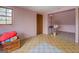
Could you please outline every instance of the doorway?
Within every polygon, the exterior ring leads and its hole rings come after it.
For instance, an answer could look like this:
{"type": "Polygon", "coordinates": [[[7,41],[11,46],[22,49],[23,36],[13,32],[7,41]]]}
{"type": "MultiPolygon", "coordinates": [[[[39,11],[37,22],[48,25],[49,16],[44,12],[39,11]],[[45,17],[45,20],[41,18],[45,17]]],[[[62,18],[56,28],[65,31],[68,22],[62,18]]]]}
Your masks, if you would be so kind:
{"type": "Polygon", "coordinates": [[[43,32],[43,15],[37,14],[37,35],[44,33],[43,32]]]}

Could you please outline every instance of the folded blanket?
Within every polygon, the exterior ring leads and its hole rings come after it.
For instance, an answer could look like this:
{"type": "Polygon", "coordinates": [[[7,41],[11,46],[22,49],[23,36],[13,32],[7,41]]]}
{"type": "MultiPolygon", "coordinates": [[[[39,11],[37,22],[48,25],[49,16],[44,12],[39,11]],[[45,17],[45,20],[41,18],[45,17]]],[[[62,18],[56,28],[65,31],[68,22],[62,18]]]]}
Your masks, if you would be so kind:
{"type": "Polygon", "coordinates": [[[17,39],[17,36],[13,36],[15,37],[10,38],[11,42],[17,39]]]}
{"type": "Polygon", "coordinates": [[[0,43],[1,44],[8,43],[6,42],[11,42],[17,39],[17,36],[15,36],[11,38],[3,41],[1,42],[0,43]]]}
{"type": "Polygon", "coordinates": [[[5,40],[9,39],[17,35],[18,34],[14,31],[10,32],[7,32],[3,34],[0,38],[0,42],[4,41],[5,40]]]}

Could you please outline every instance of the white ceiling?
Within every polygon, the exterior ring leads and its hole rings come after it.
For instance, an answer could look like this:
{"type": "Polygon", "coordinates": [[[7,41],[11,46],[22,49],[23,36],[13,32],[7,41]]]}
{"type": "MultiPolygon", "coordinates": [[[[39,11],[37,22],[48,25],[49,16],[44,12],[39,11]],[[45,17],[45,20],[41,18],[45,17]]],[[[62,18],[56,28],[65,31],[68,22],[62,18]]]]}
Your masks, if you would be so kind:
{"type": "Polygon", "coordinates": [[[51,12],[63,9],[75,8],[73,7],[69,6],[71,7],[67,6],[21,6],[21,8],[23,8],[31,10],[41,14],[46,13],[51,13],[51,12]]]}

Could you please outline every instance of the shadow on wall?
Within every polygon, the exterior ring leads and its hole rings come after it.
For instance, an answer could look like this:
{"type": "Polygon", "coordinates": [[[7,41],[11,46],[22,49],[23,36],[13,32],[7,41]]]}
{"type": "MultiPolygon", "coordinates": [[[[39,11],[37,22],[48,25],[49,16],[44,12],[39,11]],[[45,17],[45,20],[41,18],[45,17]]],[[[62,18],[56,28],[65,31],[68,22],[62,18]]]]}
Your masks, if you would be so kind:
{"type": "Polygon", "coordinates": [[[26,38],[24,33],[19,33],[17,34],[21,41],[22,40],[26,38]]]}
{"type": "Polygon", "coordinates": [[[27,34],[23,33],[19,33],[17,34],[20,40],[21,46],[22,47],[25,43],[29,41],[28,36],[27,38],[27,34]]]}
{"type": "Polygon", "coordinates": [[[19,37],[21,45],[21,48],[23,46],[26,40],[24,39],[26,38],[24,33],[18,33],[17,36],[19,37]]]}
{"type": "Polygon", "coordinates": [[[0,34],[4,34],[3,33],[12,31],[13,30],[4,29],[0,29],[0,34]]]}

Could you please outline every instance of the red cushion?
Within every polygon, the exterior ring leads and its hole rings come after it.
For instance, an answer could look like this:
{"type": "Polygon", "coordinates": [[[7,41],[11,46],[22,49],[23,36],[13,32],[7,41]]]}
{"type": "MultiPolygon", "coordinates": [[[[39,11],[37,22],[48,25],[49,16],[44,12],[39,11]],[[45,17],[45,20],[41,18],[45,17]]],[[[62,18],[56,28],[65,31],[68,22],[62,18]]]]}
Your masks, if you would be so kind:
{"type": "Polygon", "coordinates": [[[1,42],[8,39],[13,37],[17,35],[18,34],[14,31],[10,32],[7,32],[3,34],[0,38],[0,42],[1,42]]]}
{"type": "Polygon", "coordinates": [[[7,32],[2,35],[4,35],[8,36],[10,38],[16,36],[18,34],[14,31],[10,32],[7,32]]]}

